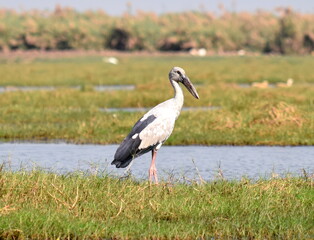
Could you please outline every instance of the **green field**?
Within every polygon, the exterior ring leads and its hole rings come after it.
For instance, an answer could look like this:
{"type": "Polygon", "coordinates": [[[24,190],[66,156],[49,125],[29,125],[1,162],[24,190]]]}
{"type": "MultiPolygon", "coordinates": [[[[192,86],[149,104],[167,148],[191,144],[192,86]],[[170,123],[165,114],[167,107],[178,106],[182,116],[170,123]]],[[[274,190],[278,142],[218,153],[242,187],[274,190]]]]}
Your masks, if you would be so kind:
{"type": "Polygon", "coordinates": [[[200,100],[196,100],[185,90],[185,106],[217,106],[221,108],[211,111],[190,111],[181,113],[173,133],[166,143],[173,145],[197,144],[214,145],[314,145],[314,57],[297,56],[219,57],[161,56],[120,56],[118,65],[106,64],[100,56],[93,57],[61,58],[48,59],[40,58],[30,60],[22,57],[10,59],[0,57],[0,86],[58,86],[56,91],[5,92],[0,94],[0,139],[5,141],[32,140],[62,140],[78,143],[119,143],[137,120],[144,113],[129,113],[123,112],[109,113],[101,112],[98,108],[127,107],[151,107],[173,96],[173,91],[167,77],[170,69],[174,66],[183,67],[199,92],[200,100]],[[281,88],[271,87],[264,89],[238,86],[238,84],[249,84],[253,82],[267,80],[274,85],[279,82],[284,82],[289,78],[295,79],[291,88],[281,88]],[[135,91],[121,91],[98,92],[93,90],[93,85],[136,84],[135,91]],[[70,86],[80,86],[71,90],[70,86]]]}
{"type": "Polygon", "coordinates": [[[166,182],[159,185],[150,186],[148,182],[137,182],[131,179],[120,180],[100,173],[96,175],[77,172],[62,176],[35,170],[31,172],[20,171],[16,173],[8,172],[0,172],[0,239],[313,239],[314,235],[313,188],[313,180],[306,176],[302,177],[251,181],[245,178],[240,181],[230,181],[218,180],[202,184],[198,181],[187,184],[166,182]]]}

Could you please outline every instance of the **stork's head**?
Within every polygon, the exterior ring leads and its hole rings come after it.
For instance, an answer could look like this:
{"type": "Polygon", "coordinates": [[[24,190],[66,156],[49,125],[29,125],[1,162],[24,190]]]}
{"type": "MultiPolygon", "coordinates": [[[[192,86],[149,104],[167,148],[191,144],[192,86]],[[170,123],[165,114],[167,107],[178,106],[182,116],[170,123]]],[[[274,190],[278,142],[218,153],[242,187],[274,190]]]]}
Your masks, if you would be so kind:
{"type": "Polygon", "coordinates": [[[180,83],[182,83],[195,98],[199,99],[199,96],[195,88],[188,77],[186,76],[185,72],[182,68],[178,67],[174,67],[169,73],[169,77],[170,81],[174,81],[180,83]]]}

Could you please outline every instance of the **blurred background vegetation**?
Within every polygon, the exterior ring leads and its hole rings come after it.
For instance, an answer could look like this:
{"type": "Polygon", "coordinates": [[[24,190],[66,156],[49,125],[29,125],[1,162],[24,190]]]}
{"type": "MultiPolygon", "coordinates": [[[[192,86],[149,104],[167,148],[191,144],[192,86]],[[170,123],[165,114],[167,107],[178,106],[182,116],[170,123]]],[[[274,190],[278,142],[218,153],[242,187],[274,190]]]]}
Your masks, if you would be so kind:
{"type": "Polygon", "coordinates": [[[158,15],[153,13],[139,11],[135,14],[126,13],[121,16],[111,16],[102,11],[90,11],[80,12],[70,8],[56,6],[55,11],[31,10],[22,12],[8,9],[0,9],[0,51],[21,50],[103,50],[112,49],[126,51],[142,50],[151,51],[187,51],[194,48],[204,48],[215,53],[219,53],[243,50],[250,52],[284,54],[311,54],[314,50],[314,14],[299,13],[287,8],[278,9],[274,12],[264,11],[258,11],[253,13],[245,12],[235,13],[222,10],[220,14],[198,11],[190,11],[182,13],[170,13],[158,15]]]}

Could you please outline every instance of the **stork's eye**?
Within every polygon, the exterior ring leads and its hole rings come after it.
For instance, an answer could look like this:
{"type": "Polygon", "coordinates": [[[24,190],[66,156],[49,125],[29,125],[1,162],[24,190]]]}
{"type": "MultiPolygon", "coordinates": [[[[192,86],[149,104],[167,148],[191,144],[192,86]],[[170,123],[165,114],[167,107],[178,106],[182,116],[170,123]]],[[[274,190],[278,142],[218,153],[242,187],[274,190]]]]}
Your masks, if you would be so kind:
{"type": "Polygon", "coordinates": [[[176,73],[181,76],[181,72],[179,71],[176,72],[176,73]]]}

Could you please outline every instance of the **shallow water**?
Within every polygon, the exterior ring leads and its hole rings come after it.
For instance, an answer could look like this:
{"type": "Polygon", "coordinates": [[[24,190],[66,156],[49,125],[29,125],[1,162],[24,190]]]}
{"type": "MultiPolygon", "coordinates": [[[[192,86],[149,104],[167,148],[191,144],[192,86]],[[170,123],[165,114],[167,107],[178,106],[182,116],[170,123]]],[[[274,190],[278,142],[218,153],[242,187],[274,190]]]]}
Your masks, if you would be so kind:
{"type": "Polygon", "coordinates": [[[97,85],[99,86],[94,86],[94,90],[97,91],[104,91],[121,90],[135,90],[135,85],[97,85]]]}
{"type": "Polygon", "coordinates": [[[5,86],[7,87],[0,86],[0,93],[7,92],[24,91],[51,91],[56,89],[55,87],[51,86],[5,86]]]}
{"type": "MultiPolygon", "coordinates": [[[[6,92],[23,91],[52,91],[57,89],[59,87],[51,86],[0,86],[0,93],[6,92]]],[[[133,90],[135,89],[135,85],[96,85],[98,86],[93,86],[93,89],[96,91],[105,91],[124,90],[133,90]]],[[[65,88],[76,89],[78,90],[82,88],[82,86],[64,86],[65,88]]]]}
{"type": "MultiPolygon", "coordinates": [[[[314,171],[314,147],[280,147],[222,146],[164,146],[158,151],[157,160],[157,165],[158,173],[161,178],[168,179],[171,175],[177,179],[183,176],[194,179],[198,177],[198,172],[206,180],[216,179],[220,168],[225,179],[238,179],[244,176],[255,179],[261,177],[271,177],[272,173],[283,175],[289,173],[293,175],[301,175],[304,168],[311,175],[314,171]]],[[[28,170],[37,167],[60,173],[68,173],[76,170],[87,171],[105,170],[108,173],[119,176],[123,176],[125,169],[118,169],[110,165],[118,145],[80,145],[61,143],[0,143],[0,163],[5,162],[6,169],[17,170],[23,168],[28,170]]],[[[134,160],[131,170],[133,175],[139,179],[147,178],[149,168],[152,154],[148,153],[134,160]]]]}

